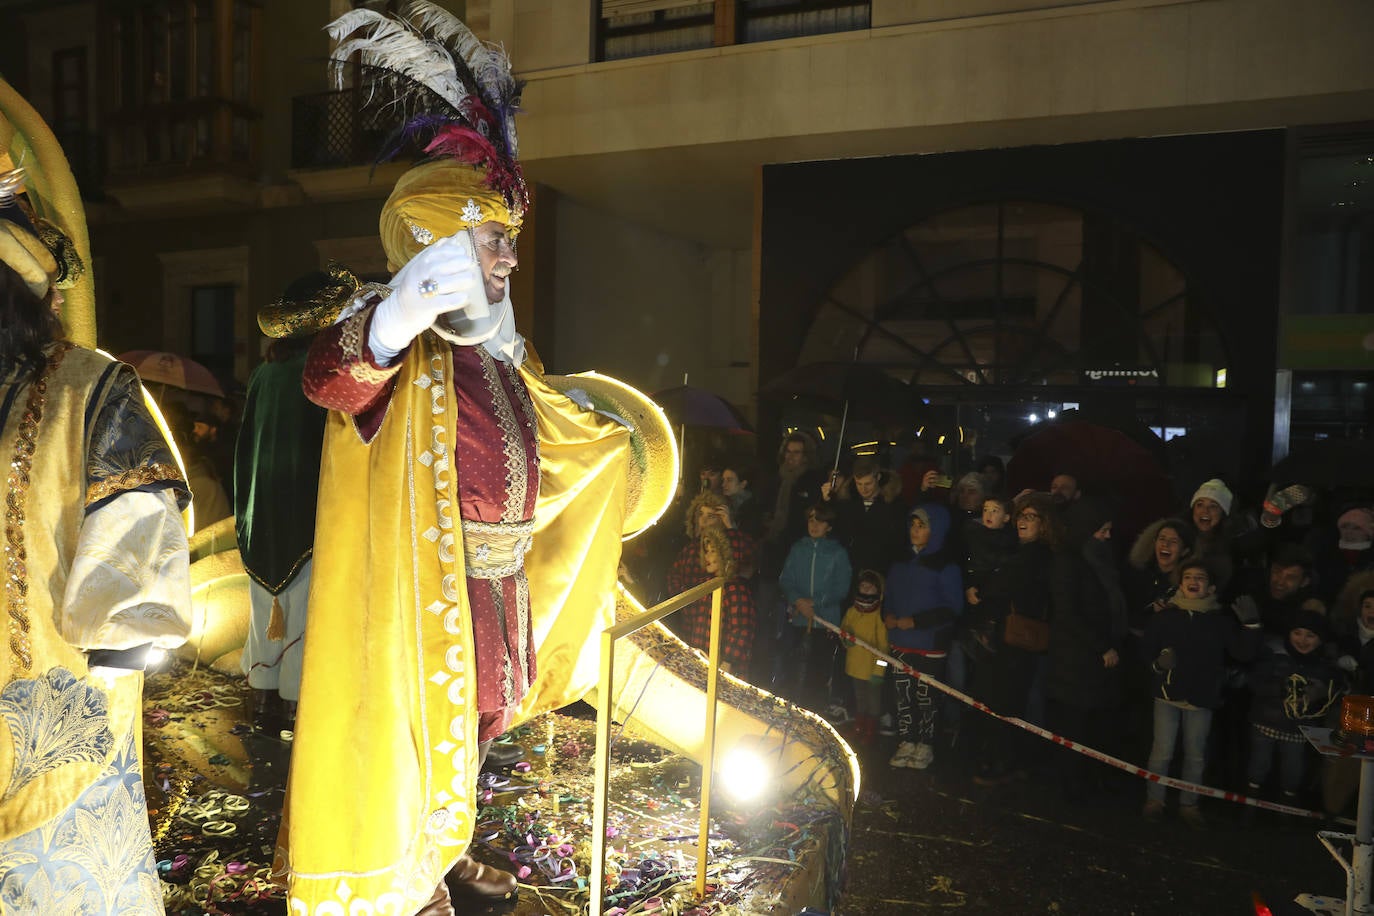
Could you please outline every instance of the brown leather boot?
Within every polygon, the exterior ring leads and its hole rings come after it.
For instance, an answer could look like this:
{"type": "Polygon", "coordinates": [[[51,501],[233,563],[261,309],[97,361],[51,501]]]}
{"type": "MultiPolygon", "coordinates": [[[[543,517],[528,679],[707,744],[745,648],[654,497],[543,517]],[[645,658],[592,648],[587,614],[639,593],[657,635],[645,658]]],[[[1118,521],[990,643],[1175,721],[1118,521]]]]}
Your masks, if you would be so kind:
{"type": "Polygon", "coordinates": [[[454,898],[469,897],[478,897],[492,899],[508,899],[514,896],[518,887],[516,877],[510,873],[478,862],[465,854],[459,858],[446,877],[447,886],[454,898]]]}
{"type": "Polygon", "coordinates": [[[451,903],[450,893],[445,881],[441,880],[429,902],[424,905],[414,916],[456,916],[451,903]]]}

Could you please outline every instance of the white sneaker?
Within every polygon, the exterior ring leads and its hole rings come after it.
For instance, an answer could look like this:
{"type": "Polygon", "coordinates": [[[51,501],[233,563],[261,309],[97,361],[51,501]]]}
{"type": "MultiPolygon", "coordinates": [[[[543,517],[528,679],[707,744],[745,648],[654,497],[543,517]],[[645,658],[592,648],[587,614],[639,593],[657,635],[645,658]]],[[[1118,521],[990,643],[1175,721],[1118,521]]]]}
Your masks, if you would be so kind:
{"type": "Polygon", "coordinates": [[[896,736],[896,731],[891,714],[885,713],[879,717],[879,733],[884,736],[896,736]]]}
{"type": "Polygon", "coordinates": [[[893,768],[916,768],[915,760],[918,752],[917,745],[908,741],[900,743],[894,755],[889,762],[893,768]]]}
{"type": "Polygon", "coordinates": [[[852,720],[845,706],[840,704],[832,704],[825,712],[824,717],[833,725],[841,725],[852,720]]]}
{"type": "Polygon", "coordinates": [[[912,768],[920,770],[924,770],[933,762],[934,754],[933,747],[925,743],[920,743],[915,746],[911,762],[907,765],[912,768]]]}

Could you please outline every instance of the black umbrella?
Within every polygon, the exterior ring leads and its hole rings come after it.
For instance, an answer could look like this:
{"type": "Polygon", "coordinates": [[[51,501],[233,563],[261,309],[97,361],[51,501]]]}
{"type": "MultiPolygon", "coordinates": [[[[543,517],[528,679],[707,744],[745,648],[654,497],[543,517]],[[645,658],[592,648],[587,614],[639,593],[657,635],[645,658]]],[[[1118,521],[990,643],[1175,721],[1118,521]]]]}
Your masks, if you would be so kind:
{"type": "Polygon", "coordinates": [[[772,379],[760,387],[760,395],[775,400],[795,399],[836,414],[845,412],[846,405],[851,416],[883,421],[912,422],[921,402],[909,385],[872,365],[859,362],[820,362],[799,366],[772,379]]]}

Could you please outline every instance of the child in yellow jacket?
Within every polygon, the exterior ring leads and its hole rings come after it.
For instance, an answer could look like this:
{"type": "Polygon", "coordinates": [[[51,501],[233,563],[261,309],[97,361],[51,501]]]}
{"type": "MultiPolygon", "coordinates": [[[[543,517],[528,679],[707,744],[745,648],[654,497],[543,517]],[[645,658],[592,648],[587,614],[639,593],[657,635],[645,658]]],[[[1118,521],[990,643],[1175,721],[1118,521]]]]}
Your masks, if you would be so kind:
{"type": "MultiPolygon", "coordinates": [[[[882,686],[886,668],[869,650],[856,645],[848,645],[846,652],[845,672],[854,682],[853,686],[856,699],[856,736],[863,745],[874,744],[877,728],[877,720],[880,714],[882,686]]],[[[885,581],[881,574],[872,570],[864,570],[858,575],[853,605],[845,612],[841,625],[843,631],[883,652],[888,650],[887,629],[881,613],[885,581]]]]}

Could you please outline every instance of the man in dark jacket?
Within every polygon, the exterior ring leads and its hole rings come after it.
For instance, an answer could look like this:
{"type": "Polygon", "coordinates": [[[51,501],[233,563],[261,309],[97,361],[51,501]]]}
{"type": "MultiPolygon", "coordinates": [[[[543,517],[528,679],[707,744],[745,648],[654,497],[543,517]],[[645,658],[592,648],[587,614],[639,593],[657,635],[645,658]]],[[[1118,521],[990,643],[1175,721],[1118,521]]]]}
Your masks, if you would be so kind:
{"type": "Polygon", "coordinates": [[[906,510],[900,499],[900,481],[893,475],[884,475],[873,457],[862,457],[854,462],[851,478],[833,490],[828,483],[822,485],[822,495],[836,510],[836,538],[848,550],[855,573],[865,569],[884,571],[905,555],[906,510]]]}

